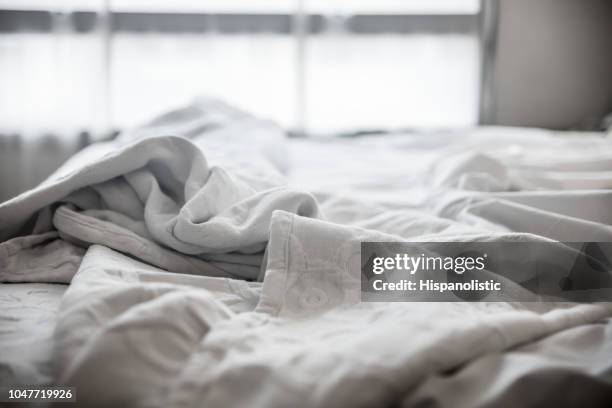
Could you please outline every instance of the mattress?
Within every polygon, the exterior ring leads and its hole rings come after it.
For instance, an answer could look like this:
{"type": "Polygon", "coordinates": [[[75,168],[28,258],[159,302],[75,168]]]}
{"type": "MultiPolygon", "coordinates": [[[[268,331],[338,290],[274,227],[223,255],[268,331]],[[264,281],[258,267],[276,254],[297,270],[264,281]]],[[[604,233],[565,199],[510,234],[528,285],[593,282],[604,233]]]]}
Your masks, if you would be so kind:
{"type": "Polygon", "coordinates": [[[246,399],[259,406],[326,406],[350,403],[477,407],[552,404],[607,406],[612,399],[610,383],[612,348],[612,311],[607,304],[579,305],[498,303],[360,304],[351,267],[358,256],[360,241],[467,237],[564,240],[608,240],[612,235],[610,209],[612,182],[612,145],[599,134],[556,133],[533,129],[482,128],[436,134],[415,133],[356,138],[288,139],[271,123],[202,103],[167,114],[111,143],[94,145],[72,159],[41,186],[0,206],[0,279],[4,282],[0,287],[2,298],[2,382],[29,384],[59,382],[78,386],[81,406],[181,406],[205,402],[210,406],[244,406],[246,399]],[[118,386],[101,396],[99,387],[113,377],[118,386]]]}

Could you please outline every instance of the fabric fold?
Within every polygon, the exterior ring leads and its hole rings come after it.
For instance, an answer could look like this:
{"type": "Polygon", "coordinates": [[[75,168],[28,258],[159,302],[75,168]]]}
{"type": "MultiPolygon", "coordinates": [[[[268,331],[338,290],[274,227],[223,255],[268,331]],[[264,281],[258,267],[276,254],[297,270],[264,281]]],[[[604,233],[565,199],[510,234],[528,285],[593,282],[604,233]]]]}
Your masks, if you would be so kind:
{"type": "MultiPolygon", "coordinates": [[[[309,194],[288,188],[277,181],[277,173],[253,160],[254,164],[234,173],[208,163],[200,149],[187,139],[171,136],[141,139],[126,145],[115,145],[115,151],[107,151],[91,163],[69,164],[70,171],[63,170],[36,188],[0,205],[0,239],[59,230],[61,238],[77,245],[103,244],[136,257],[159,267],[176,272],[257,279],[260,265],[254,265],[249,256],[262,256],[267,241],[270,219],[274,210],[281,209],[311,217],[319,216],[317,201],[309,194]],[[270,171],[270,176],[253,180],[251,176],[255,168],[260,172],[270,171]],[[29,220],[35,220],[35,228],[29,227],[29,220]]],[[[61,281],[69,283],[69,274],[64,274],[61,281]]],[[[90,152],[82,152],[80,157],[91,158],[90,152]]],[[[8,260],[1,261],[8,270],[8,260]]],[[[27,280],[27,274],[22,273],[22,279],[27,280]]]]}

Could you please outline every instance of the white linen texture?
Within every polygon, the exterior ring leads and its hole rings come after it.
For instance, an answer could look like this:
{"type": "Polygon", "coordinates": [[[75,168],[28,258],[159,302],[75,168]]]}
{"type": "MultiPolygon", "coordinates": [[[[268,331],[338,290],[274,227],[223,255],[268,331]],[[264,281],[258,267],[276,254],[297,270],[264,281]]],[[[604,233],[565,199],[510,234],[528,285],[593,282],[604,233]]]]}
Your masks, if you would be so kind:
{"type": "Polygon", "coordinates": [[[535,130],[526,134],[498,128],[443,135],[392,135],[387,138],[291,142],[271,123],[221,110],[231,121],[210,114],[208,101],[163,116],[115,141],[96,144],[79,153],[40,186],[0,205],[0,281],[7,282],[71,283],[61,302],[54,338],[55,380],[78,388],[77,405],[91,407],[250,407],[412,406],[411,395],[425,376],[450,370],[486,354],[503,351],[573,327],[593,323],[612,316],[611,304],[481,302],[477,303],[360,303],[360,241],[436,240],[612,241],[612,142],[592,135],[561,137],[535,130]]]}

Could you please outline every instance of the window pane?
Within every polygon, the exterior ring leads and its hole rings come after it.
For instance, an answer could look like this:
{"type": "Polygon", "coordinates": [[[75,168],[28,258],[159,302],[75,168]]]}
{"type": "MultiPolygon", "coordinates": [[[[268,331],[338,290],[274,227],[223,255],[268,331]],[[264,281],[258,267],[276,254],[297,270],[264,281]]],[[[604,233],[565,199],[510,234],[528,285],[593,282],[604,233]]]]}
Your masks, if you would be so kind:
{"type": "Polygon", "coordinates": [[[105,124],[103,96],[104,92],[103,73],[104,65],[101,38],[96,35],[75,35],[68,33],[18,33],[20,34],[0,34],[0,131],[34,133],[50,131],[71,134],[80,130],[100,131],[105,124]]]}
{"type": "Polygon", "coordinates": [[[474,125],[477,121],[479,80],[479,55],[478,42],[476,36],[460,35],[341,35],[315,36],[308,39],[307,51],[306,94],[307,125],[310,131],[325,132],[355,128],[424,127],[444,127],[474,125]]]}
{"type": "Polygon", "coordinates": [[[135,125],[157,113],[201,95],[218,97],[256,114],[270,118],[289,128],[303,127],[314,132],[367,128],[462,126],[476,123],[479,87],[479,55],[477,29],[478,0],[257,0],[246,2],[235,0],[148,0],[113,0],[109,3],[115,13],[110,48],[106,48],[99,12],[104,4],[103,0],[4,0],[0,7],[19,10],[51,10],[47,14],[36,11],[18,14],[27,27],[32,27],[31,16],[47,20],[32,32],[0,34],[0,111],[3,129],[18,130],[27,127],[52,130],[88,128],[94,131],[108,123],[106,112],[112,126],[121,128],[135,125]],[[299,37],[295,32],[294,18],[299,3],[307,14],[305,36],[299,37]],[[110,50],[110,63],[105,60],[106,50],[110,50]],[[37,121],[29,120],[33,113],[37,121]]]}
{"type": "Polygon", "coordinates": [[[375,14],[383,13],[398,14],[475,14],[479,12],[480,6],[480,0],[352,0],[348,1],[344,0],[307,0],[307,4],[309,12],[331,13],[352,13],[375,14]]]}
{"type": "Polygon", "coordinates": [[[214,96],[254,113],[274,119],[284,126],[292,126],[295,115],[295,84],[294,41],[290,35],[258,34],[253,35],[183,34],[141,34],[119,33],[114,38],[112,62],[112,86],[113,104],[112,116],[117,126],[131,126],[177,104],[184,103],[199,95],[214,96]]]}

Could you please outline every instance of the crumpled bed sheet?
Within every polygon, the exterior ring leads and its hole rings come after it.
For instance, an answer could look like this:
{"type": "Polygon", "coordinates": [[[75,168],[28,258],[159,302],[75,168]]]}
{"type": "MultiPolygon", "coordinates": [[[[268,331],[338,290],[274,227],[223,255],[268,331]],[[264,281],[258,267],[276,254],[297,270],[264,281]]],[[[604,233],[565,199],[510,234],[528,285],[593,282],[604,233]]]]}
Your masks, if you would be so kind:
{"type": "MultiPolygon", "coordinates": [[[[554,334],[536,342],[502,353],[487,354],[455,370],[433,374],[423,380],[404,405],[460,408],[512,406],[535,407],[544,405],[569,406],[606,406],[611,391],[609,386],[612,370],[612,319],[601,322],[580,326],[554,334]]],[[[0,359],[1,384],[34,385],[52,383],[53,344],[51,340],[56,323],[60,300],[68,285],[28,283],[20,284],[0,285],[0,318],[3,322],[0,337],[2,348],[0,359]]],[[[214,292],[215,297],[237,313],[254,310],[259,297],[261,283],[245,284],[237,280],[208,281],[207,289],[214,292]],[[235,284],[246,285],[240,290],[230,290],[228,285],[235,284]]],[[[102,248],[92,247],[88,254],[88,264],[108,265],[110,259],[118,263],[116,270],[133,271],[142,282],[164,282],[163,276],[170,277],[170,282],[176,283],[176,276],[154,270],[150,275],[144,271],[154,269],[146,265],[134,269],[134,260],[115,252],[110,252],[102,248]]],[[[184,291],[194,284],[184,275],[184,291]]]]}
{"type": "Polygon", "coordinates": [[[52,355],[53,351],[53,332],[56,326],[61,297],[67,289],[67,285],[57,284],[30,283],[0,285],[0,384],[23,385],[34,385],[50,383],[53,379],[52,355]]]}
{"type": "MultiPolygon", "coordinates": [[[[435,144],[419,136],[387,139],[387,148],[369,140],[352,144],[355,155],[330,167],[330,175],[346,166],[354,172],[328,181],[317,188],[303,188],[312,178],[308,171],[326,172],[324,162],[347,143],[330,146],[330,153],[298,158],[312,164],[299,168],[289,184],[277,162],[279,134],[261,131],[252,143],[231,143],[222,131],[219,137],[199,133],[201,112],[196,106],[167,115],[166,120],[183,124],[182,132],[193,139],[160,135],[154,129],[172,129],[158,121],[115,142],[95,146],[78,155],[40,186],[0,206],[0,279],[5,282],[72,282],[61,303],[55,335],[56,380],[78,386],[81,406],[149,406],[172,407],[203,406],[364,406],[397,404],[409,406],[428,392],[422,381],[469,363],[576,327],[594,324],[612,316],[611,304],[580,305],[564,303],[525,304],[505,302],[457,303],[360,303],[359,243],[364,240],[577,240],[611,240],[612,144],[601,137],[557,138],[543,132],[523,133],[493,129],[456,136],[440,136],[435,144]],[[54,254],[66,254],[63,262],[40,262],[54,254]]],[[[242,128],[242,137],[248,137],[248,126],[242,128]]]]}

